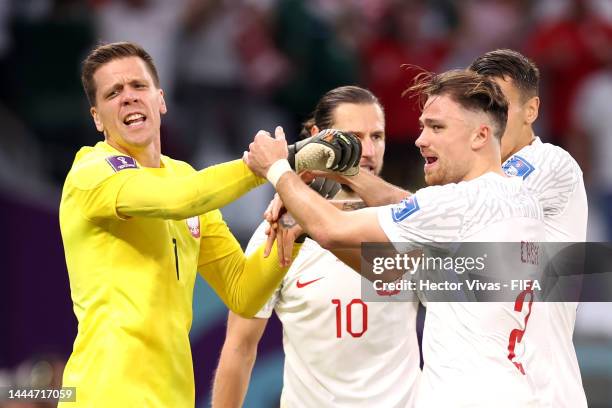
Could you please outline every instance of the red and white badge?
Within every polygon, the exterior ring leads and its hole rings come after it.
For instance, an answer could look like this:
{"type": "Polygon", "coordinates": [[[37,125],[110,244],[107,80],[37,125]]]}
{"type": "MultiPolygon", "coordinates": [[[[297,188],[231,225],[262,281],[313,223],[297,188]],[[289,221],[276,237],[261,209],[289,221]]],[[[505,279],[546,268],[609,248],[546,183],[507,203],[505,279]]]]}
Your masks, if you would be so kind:
{"type": "Polygon", "coordinates": [[[195,216],[186,220],[187,225],[191,234],[194,238],[199,238],[200,236],[200,223],[199,216],[195,216]]]}

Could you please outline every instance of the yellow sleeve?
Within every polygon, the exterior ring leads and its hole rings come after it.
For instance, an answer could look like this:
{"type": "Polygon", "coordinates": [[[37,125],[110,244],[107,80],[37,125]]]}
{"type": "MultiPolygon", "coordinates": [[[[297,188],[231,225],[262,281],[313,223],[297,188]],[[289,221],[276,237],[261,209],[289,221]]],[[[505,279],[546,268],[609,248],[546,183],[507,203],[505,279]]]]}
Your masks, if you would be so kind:
{"type": "Polygon", "coordinates": [[[121,216],[140,216],[179,220],[202,214],[222,207],[237,199],[252,189],[266,182],[266,180],[258,177],[240,159],[209,167],[188,176],[176,177],[155,177],[154,172],[144,172],[140,175],[128,179],[118,193],[116,205],[117,211],[121,216]]]}
{"type": "MultiPolygon", "coordinates": [[[[245,256],[239,244],[221,217],[221,213],[217,210],[201,216],[202,233],[198,266],[198,270],[202,277],[207,281],[230,310],[244,317],[253,317],[264,305],[280,284],[288,268],[280,268],[276,243],[268,259],[263,257],[264,244],[248,257],[245,256]]],[[[294,246],[292,257],[293,260],[299,251],[301,244],[294,246]]]]}
{"type": "Polygon", "coordinates": [[[196,216],[227,205],[252,189],[264,183],[265,179],[260,178],[253,173],[242,160],[236,160],[207,168],[184,176],[168,176],[163,169],[128,169],[113,173],[111,167],[107,168],[101,162],[98,174],[94,177],[99,182],[91,182],[92,178],[85,175],[74,176],[78,188],[83,196],[84,206],[84,214],[91,219],[113,217],[125,218],[135,216],[180,220],[196,216]]]}

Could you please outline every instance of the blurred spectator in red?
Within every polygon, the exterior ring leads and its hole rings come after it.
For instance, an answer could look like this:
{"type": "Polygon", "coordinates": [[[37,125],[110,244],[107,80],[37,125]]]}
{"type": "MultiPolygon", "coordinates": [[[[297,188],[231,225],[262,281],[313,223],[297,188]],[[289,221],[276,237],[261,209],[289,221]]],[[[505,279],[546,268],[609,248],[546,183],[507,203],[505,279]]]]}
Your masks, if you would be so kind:
{"type": "Polygon", "coordinates": [[[424,1],[407,2],[401,1],[392,1],[379,21],[373,36],[364,46],[362,54],[364,83],[380,100],[385,110],[387,142],[389,146],[386,159],[385,177],[395,184],[412,187],[422,179],[422,173],[408,175],[405,168],[416,169],[422,160],[414,143],[419,134],[419,122],[420,110],[415,99],[408,96],[402,96],[403,91],[411,85],[414,78],[421,71],[418,67],[431,71],[437,71],[449,51],[449,41],[443,37],[437,37],[427,30],[426,22],[433,21],[428,17],[429,11],[424,1]]]}
{"type": "Polygon", "coordinates": [[[255,93],[263,95],[268,95],[288,80],[290,65],[287,58],[277,49],[272,33],[273,21],[273,9],[264,1],[260,1],[246,2],[240,9],[237,18],[239,29],[235,36],[237,49],[243,65],[246,78],[245,84],[246,88],[255,93]]]}
{"type": "Polygon", "coordinates": [[[570,109],[578,87],[585,77],[601,67],[612,58],[612,27],[609,22],[602,19],[593,10],[592,3],[587,0],[572,0],[568,5],[567,10],[557,19],[536,27],[527,43],[527,53],[539,65],[543,80],[543,95],[545,114],[545,133],[549,134],[552,142],[568,148],[567,136],[570,123],[570,109]]]}

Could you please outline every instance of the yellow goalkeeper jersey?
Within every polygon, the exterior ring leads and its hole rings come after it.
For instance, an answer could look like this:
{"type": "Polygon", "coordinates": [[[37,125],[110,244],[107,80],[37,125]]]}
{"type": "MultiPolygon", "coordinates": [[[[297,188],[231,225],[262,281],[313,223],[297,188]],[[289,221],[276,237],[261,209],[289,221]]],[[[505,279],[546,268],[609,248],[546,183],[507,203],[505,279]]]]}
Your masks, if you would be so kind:
{"type": "Polygon", "coordinates": [[[103,141],[92,147],[84,147],[77,154],[64,186],[60,208],[60,224],[69,276],[74,311],[78,320],[78,333],[64,373],[63,387],[76,387],[76,403],[61,403],[60,407],[193,407],[195,394],[191,352],[188,336],[192,320],[192,297],[197,270],[206,279],[229,308],[245,316],[253,316],[263,305],[279,284],[287,269],[279,269],[276,249],[271,257],[264,259],[260,251],[247,258],[217,209],[265,181],[256,176],[239,160],[197,171],[185,163],[161,156],[162,168],[143,168],[132,158],[116,150],[103,141]]]}

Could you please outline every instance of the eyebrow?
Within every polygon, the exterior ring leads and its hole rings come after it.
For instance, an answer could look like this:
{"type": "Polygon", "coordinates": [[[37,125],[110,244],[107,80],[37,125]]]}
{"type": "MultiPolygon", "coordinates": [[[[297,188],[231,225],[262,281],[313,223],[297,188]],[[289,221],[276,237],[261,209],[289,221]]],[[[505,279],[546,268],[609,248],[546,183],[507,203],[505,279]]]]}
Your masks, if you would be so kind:
{"type": "Polygon", "coordinates": [[[104,94],[105,97],[109,96],[112,92],[119,90],[120,90],[123,88],[123,84],[119,83],[115,84],[111,87],[105,90],[103,94],[104,94]]]}
{"type": "Polygon", "coordinates": [[[367,134],[381,136],[385,137],[385,131],[382,129],[378,129],[380,130],[376,130],[369,132],[365,132],[350,130],[348,130],[345,132],[352,133],[357,136],[359,136],[367,134]]]}
{"type": "MultiPolygon", "coordinates": [[[[116,83],[113,85],[103,93],[105,97],[109,96],[112,92],[120,90],[124,88],[124,83],[116,83]]],[[[128,81],[128,84],[132,85],[148,85],[148,81],[141,79],[135,78],[137,79],[132,79],[128,81]]]]}
{"type": "Polygon", "coordinates": [[[434,124],[439,124],[443,123],[443,121],[442,119],[432,118],[425,118],[423,121],[420,117],[419,119],[419,123],[423,125],[427,125],[430,126],[434,124]]]}

